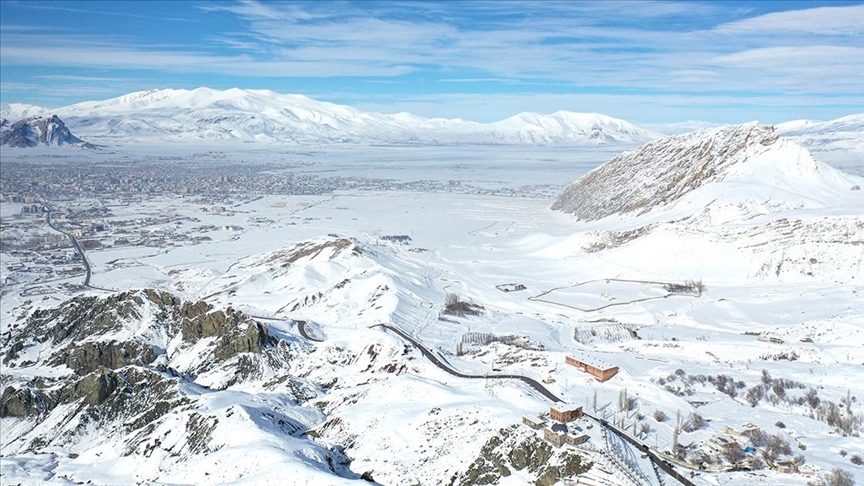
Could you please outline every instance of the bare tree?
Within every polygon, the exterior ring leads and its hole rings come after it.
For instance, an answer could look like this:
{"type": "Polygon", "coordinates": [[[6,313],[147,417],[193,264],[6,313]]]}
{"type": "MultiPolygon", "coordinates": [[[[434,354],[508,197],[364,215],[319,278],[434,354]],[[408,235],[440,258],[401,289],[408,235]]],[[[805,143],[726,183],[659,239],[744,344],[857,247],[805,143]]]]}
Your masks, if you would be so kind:
{"type": "Polygon", "coordinates": [[[855,486],[854,476],[849,472],[839,468],[835,468],[830,473],[825,476],[816,484],[819,486],[855,486]]]}
{"type": "Polygon", "coordinates": [[[639,432],[642,437],[644,437],[648,435],[651,429],[650,425],[646,422],[642,422],[640,426],[640,428],[639,432]]]}
{"type": "Polygon", "coordinates": [[[766,440],[765,450],[764,451],[767,459],[773,462],[781,454],[787,455],[792,452],[787,440],[778,435],[769,435],[766,440]]]}
{"type": "Polygon", "coordinates": [[[692,412],[683,427],[683,430],[687,432],[692,432],[701,428],[704,426],[705,422],[704,418],[696,412],[692,412]]]}
{"type": "Polygon", "coordinates": [[[724,449],[723,452],[724,457],[732,464],[736,464],[742,461],[746,456],[741,445],[734,441],[728,443],[724,449]]]}

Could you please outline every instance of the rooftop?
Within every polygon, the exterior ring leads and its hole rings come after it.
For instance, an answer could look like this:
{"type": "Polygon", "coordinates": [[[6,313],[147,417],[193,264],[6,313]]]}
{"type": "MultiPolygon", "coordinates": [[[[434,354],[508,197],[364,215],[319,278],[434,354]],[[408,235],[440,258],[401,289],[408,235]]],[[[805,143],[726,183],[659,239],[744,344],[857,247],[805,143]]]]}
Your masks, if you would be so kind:
{"type": "Polygon", "coordinates": [[[550,407],[550,408],[555,410],[559,412],[566,412],[575,411],[583,407],[581,405],[577,405],[570,403],[559,403],[550,407]]]}
{"type": "Polygon", "coordinates": [[[600,369],[605,369],[614,368],[615,366],[601,359],[579,352],[571,352],[570,355],[572,358],[583,363],[600,369]]]}

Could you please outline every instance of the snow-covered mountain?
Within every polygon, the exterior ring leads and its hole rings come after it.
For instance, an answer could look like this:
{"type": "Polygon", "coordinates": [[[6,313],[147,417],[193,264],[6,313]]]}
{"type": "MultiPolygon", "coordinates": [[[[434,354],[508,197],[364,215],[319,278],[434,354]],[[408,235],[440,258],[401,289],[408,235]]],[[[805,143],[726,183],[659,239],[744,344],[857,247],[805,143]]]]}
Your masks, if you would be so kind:
{"type": "Polygon", "coordinates": [[[49,108],[34,105],[18,103],[0,103],[0,117],[13,121],[17,121],[23,119],[43,115],[51,111],[49,108]]]}
{"type": "MultiPolygon", "coordinates": [[[[424,118],[406,113],[388,114],[364,112],[348,106],[318,101],[302,95],[282,94],[267,90],[244,90],[235,88],[222,91],[205,88],[190,90],[161,89],[133,93],[105,101],[83,102],[55,110],[76,131],[91,140],[110,143],[155,140],[181,141],[220,140],[324,143],[337,142],[412,144],[463,143],[496,144],[540,144],[564,142],[593,145],[619,143],[638,144],[660,136],[625,121],[597,114],[584,114],[560,111],[550,115],[525,113],[494,123],[484,124],[458,119],[424,118]]],[[[38,110],[37,108],[8,105],[3,116],[13,120],[17,114],[38,110]]]]}
{"type": "Polygon", "coordinates": [[[745,262],[741,273],[753,275],[746,267],[757,265],[757,278],[807,278],[817,276],[840,282],[851,282],[858,278],[864,263],[860,249],[864,241],[864,228],[860,221],[860,211],[864,204],[864,179],[837,170],[817,160],[803,147],[777,135],[773,127],[754,123],[703,130],[653,141],[633,151],[622,153],[571,184],[553,204],[552,209],[571,214],[581,221],[604,228],[593,241],[583,243],[585,247],[595,249],[629,245],[630,251],[649,254],[663,248],[673,251],[679,247],[679,261],[686,261],[685,255],[693,255],[695,268],[698,260],[722,262],[730,269],[737,263],[745,262]],[[706,241],[712,242],[712,258],[705,260],[700,249],[707,248],[706,241]]]}
{"type": "Polygon", "coordinates": [[[792,140],[808,149],[820,158],[843,170],[860,175],[864,175],[864,113],[859,113],[828,121],[797,120],[776,125],[776,131],[782,137],[792,140]]]}
{"type": "MultiPolygon", "coordinates": [[[[232,309],[216,309],[204,302],[184,301],[171,294],[148,289],[121,293],[102,298],[83,296],[69,300],[60,307],[36,312],[4,340],[4,390],[0,400],[4,456],[55,447],[67,450],[59,475],[105,484],[125,484],[134,477],[144,481],[192,484],[230,483],[244,478],[252,483],[271,481],[284,475],[283,466],[290,463],[294,476],[308,484],[346,484],[363,481],[346,467],[351,461],[338,449],[305,436],[304,432],[324,418],[316,408],[299,406],[322,392],[318,386],[290,373],[292,356],[301,351],[294,340],[277,339],[269,334],[267,327],[232,309]],[[230,467],[216,466],[223,461],[236,464],[230,467]],[[29,379],[20,370],[35,372],[29,379]]],[[[4,474],[15,473],[15,465],[4,463],[4,474]]]]}
{"type": "Polygon", "coordinates": [[[776,125],[776,131],[781,136],[792,139],[811,150],[823,148],[829,145],[834,145],[836,150],[840,144],[851,150],[864,152],[864,113],[859,113],[828,121],[798,120],[786,122],[776,125]]]}
{"type": "Polygon", "coordinates": [[[841,192],[846,193],[856,184],[853,178],[815,160],[807,150],[795,143],[778,137],[773,127],[754,123],[710,129],[665,138],[651,142],[633,151],[623,153],[587,174],[567,188],[552,207],[587,221],[600,219],[615,214],[642,214],[671,205],[682,198],[698,199],[714,205],[716,201],[739,197],[764,199],[774,205],[811,206],[841,192]],[[744,192],[734,192],[735,184],[748,184],[755,189],[744,192]]]}
{"type": "Polygon", "coordinates": [[[56,114],[49,118],[35,117],[23,119],[11,124],[4,118],[0,124],[0,146],[5,146],[19,148],[26,148],[40,146],[58,146],[69,145],[92,148],[93,146],[72,134],[65,124],[56,114]]]}
{"type": "MultiPolygon", "coordinates": [[[[397,336],[368,326],[386,321],[410,329],[438,322],[438,310],[420,306],[421,300],[443,299],[443,294],[419,279],[425,269],[402,258],[344,238],[321,237],[243,259],[215,280],[191,267],[177,274],[188,292],[209,292],[208,301],[183,299],[171,292],[148,289],[127,291],[106,296],[79,296],[54,307],[33,311],[2,336],[4,377],[0,408],[3,454],[15,458],[4,463],[4,473],[18,478],[42,461],[58,476],[82,483],[125,484],[132,478],[143,483],[202,484],[286,484],[321,485],[363,484],[374,479],[379,484],[442,484],[441,477],[455,484],[479,484],[469,477],[456,481],[487,440],[519,420],[520,407],[544,407],[537,397],[523,397],[516,408],[508,396],[485,396],[482,382],[435,382],[447,376],[397,336]],[[325,341],[313,344],[297,335],[297,324],[288,315],[304,316],[306,332],[325,341]],[[221,303],[230,300],[246,309],[275,317],[256,317],[221,303]],[[392,428],[410,427],[401,440],[392,440],[392,428]],[[480,393],[479,401],[465,398],[480,393]]],[[[554,453],[531,460],[532,467],[517,476],[524,485],[543,475],[556,479],[570,473],[553,469],[562,454],[554,453]]],[[[541,448],[552,449],[522,431],[518,436],[541,448]]],[[[592,465],[579,463],[581,471],[592,465]]],[[[570,462],[581,460],[571,453],[570,462]]]]}

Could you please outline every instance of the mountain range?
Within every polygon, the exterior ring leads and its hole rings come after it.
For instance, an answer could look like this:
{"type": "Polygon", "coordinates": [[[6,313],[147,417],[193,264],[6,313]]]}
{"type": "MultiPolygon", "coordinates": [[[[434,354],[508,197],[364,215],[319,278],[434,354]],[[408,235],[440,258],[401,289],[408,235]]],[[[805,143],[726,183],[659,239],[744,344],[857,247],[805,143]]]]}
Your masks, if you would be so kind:
{"type": "Polygon", "coordinates": [[[387,114],[364,112],[348,106],[318,101],[302,95],[276,93],[272,91],[232,89],[221,91],[205,88],[190,90],[166,89],[137,92],[104,101],[84,102],[52,110],[31,105],[7,104],[0,106],[0,115],[11,120],[49,113],[58,115],[79,135],[94,142],[114,144],[128,142],[161,140],[170,141],[223,140],[247,142],[295,142],[316,143],[351,142],[397,144],[541,144],[565,142],[590,145],[613,144],[639,144],[658,137],[657,133],[643,129],[629,122],[600,114],[559,111],[552,114],[522,113],[500,121],[486,124],[460,119],[426,118],[407,113],[387,114]]]}

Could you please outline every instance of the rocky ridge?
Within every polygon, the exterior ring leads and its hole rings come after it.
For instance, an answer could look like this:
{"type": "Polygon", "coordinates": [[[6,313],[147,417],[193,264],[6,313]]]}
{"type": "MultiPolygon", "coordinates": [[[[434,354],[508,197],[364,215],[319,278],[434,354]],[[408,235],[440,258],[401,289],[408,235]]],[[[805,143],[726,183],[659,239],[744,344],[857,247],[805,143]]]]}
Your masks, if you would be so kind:
{"type": "Polygon", "coordinates": [[[727,169],[772,148],[779,140],[771,126],[751,123],[743,125],[724,127],[668,137],[648,143],[633,151],[625,152],[590,172],[569,186],[554,203],[552,209],[572,214],[580,220],[593,221],[615,214],[633,213],[643,214],[657,207],[668,205],[701,186],[722,179],[727,169]]]}
{"type": "Polygon", "coordinates": [[[94,146],[73,135],[67,126],[56,114],[49,118],[40,116],[23,119],[11,124],[4,118],[0,124],[0,146],[5,146],[17,148],[29,148],[39,146],[75,146],[85,148],[94,148],[94,146]]]}
{"type": "MultiPolygon", "coordinates": [[[[310,460],[309,467],[326,477],[351,479],[349,461],[339,449],[309,441],[301,434],[321,417],[298,406],[321,392],[315,384],[291,374],[292,360],[300,351],[294,343],[272,337],[266,326],[233,309],[217,309],[204,301],[185,301],[167,292],[145,289],[102,297],[78,296],[52,309],[35,310],[2,336],[4,350],[0,418],[4,432],[2,445],[3,455],[62,449],[70,455],[69,459],[120,450],[119,461],[143,475],[144,480],[156,480],[144,471],[143,463],[157,462],[162,469],[180,471],[204,457],[240,445],[225,437],[247,420],[254,419],[259,441],[277,432],[283,448],[302,450],[310,460]]],[[[227,471],[223,479],[230,482],[241,472],[227,471]]]]}

